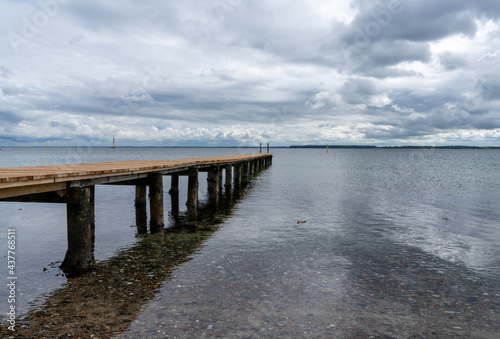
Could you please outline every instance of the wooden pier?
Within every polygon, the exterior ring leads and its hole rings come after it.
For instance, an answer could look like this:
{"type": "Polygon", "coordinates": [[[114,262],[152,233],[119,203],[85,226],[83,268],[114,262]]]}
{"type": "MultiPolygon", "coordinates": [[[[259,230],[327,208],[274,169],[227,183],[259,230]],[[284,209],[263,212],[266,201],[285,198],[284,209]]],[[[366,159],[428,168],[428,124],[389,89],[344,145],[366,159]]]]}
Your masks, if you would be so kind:
{"type": "Polygon", "coordinates": [[[179,176],[188,176],[187,209],[187,219],[192,222],[197,221],[198,211],[198,172],[207,172],[208,194],[211,201],[217,205],[221,193],[223,170],[225,171],[225,180],[224,187],[227,193],[240,188],[242,181],[246,181],[256,172],[272,165],[272,154],[268,153],[174,160],[142,160],[31,167],[0,168],[0,201],[52,203],[65,203],[67,207],[67,228],[68,248],[61,267],[67,275],[77,275],[89,270],[93,263],[93,254],[95,234],[95,185],[136,185],[135,204],[137,220],[146,220],[147,192],[149,187],[150,222],[149,222],[150,233],[162,233],[164,229],[163,190],[163,175],[171,175],[171,187],[169,191],[173,202],[178,202],[179,186],[179,176]]]}

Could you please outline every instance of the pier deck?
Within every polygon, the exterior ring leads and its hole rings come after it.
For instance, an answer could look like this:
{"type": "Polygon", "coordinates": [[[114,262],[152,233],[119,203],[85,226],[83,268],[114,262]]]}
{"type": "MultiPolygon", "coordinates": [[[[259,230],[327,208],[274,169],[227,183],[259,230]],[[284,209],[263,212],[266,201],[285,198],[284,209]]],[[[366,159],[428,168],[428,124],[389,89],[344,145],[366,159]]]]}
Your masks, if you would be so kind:
{"type": "Polygon", "coordinates": [[[67,207],[67,223],[68,247],[65,258],[61,266],[67,275],[77,275],[89,270],[93,264],[93,253],[95,238],[95,185],[111,184],[116,185],[132,185],[136,186],[135,203],[137,227],[147,230],[146,220],[147,192],[149,188],[150,216],[149,227],[151,233],[162,233],[164,228],[163,195],[163,175],[171,175],[171,188],[169,192],[172,199],[172,208],[178,210],[179,176],[188,176],[187,209],[187,221],[196,222],[198,213],[198,175],[200,171],[208,172],[208,191],[211,201],[217,204],[223,186],[226,193],[230,195],[233,189],[239,189],[243,180],[247,180],[256,172],[272,165],[272,153],[257,153],[239,155],[171,160],[140,160],[30,167],[0,168],[0,201],[34,202],[43,203],[64,203],[67,207]],[[225,184],[222,186],[222,174],[225,170],[225,184]]]}
{"type": "Polygon", "coordinates": [[[140,160],[74,164],[46,166],[22,167],[0,168],[0,199],[8,198],[30,194],[63,190],[73,187],[91,186],[97,184],[117,183],[123,181],[138,179],[147,177],[149,173],[161,173],[166,175],[191,169],[202,169],[217,166],[231,165],[273,157],[268,153],[263,154],[257,153],[215,157],[169,160],[140,160]]]}

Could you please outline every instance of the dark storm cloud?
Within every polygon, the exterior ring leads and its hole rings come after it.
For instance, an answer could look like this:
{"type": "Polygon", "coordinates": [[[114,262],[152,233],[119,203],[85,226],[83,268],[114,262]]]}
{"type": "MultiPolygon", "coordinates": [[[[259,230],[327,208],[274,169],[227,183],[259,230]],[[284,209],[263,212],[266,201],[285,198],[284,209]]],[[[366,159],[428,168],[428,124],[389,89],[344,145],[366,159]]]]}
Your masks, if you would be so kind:
{"type": "Polygon", "coordinates": [[[13,74],[11,70],[4,66],[0,66],[0,77],[7,78],[13,74]]]}
{"type": "Polygon", "coordinates": [[[463,0],[421,1],[399,0],[357,0],[347,1],[298,0],[293,2],[240,0],[144,1],[99,2],[91,0],[85,2],[61,1],[57,12],[47,16],[48,22],[36,26],[32,17],[45,13],[39,3],[9,2],[0,15],[0,28],[7,34],[0,44],[3,59],[0,68],[0,106],[5,113],[0,113],[0,133],[14,140],[69,139],[72,135],[109,141],[109,133],[123,134],[123,138],[143,144],[148,142],[197,143],[236,144],[271,138],[282,144],[330,139],[366,142],[415,137],[433,137],[435,133],[462,130],[483,135],[481,130],[490,131],[498,126],[497,113],[500,109],[499,33],[500,2],[491,0],[469,1],[463,0]],[[19,45],[13,47],[10,32],[20,36],[19,45]]]}
{"type": "Polygon", "coordinates": [[[395,40],[424,41],[432,41],[456,34],[461,34],[471,37],[477,32],[476,20],[478,16],[494,19],[500,15],[500,5],[498,1],[490,0],[477,1],[461,0],[443,0],[439,1],[427,0],[416,1],[406,0],[393,0],[377,1],[357,0],[350,3],[359,9],[358,14],[349,26],[353,30],[357,28],[373,41],[386,39],[395,40]]]}
{"type": "MultiPolygon", "coordinates": [[[[487,1],[473,2],[464,0],[424,1],[395,0],[377,1],[358,0],[351,3],[358,11],[353,21],[348,24],[338,24],[334,26],[331,41],[326,45],[337,46],[343,56],[348,68],[351,72],[380,77],[385,76],[380,69],[397,65],[404,62],[420,61],[427,64],[430,60],[430,48],[429,43],[443,38],[459,34],[472,37],[477,33],[477,15],[493,18],[500,14],[500,5],[487,1]]],[[[444,56],[445,66],[458,67],[457,59],[453,60],[444,56]]],[[[389,71],[388,76],[394,76],[394,71],[389,71]]]]}
{"type": "Polygon", "coordinates": [[[22,121],[22,120],[19,116],[19,115],[14,112],[2,110],[0,112],[0,119],[4,125],[16,124],[22,121]]]}
{"type": "Polygon", "coordinates": [[[455,70],[455,69],[463,67],[467,65],[467,60],[462,57],[458,55],[454,54],[450,52],[445,52],[439,56],[440,62],[447,70],[455,70]]]}
{"type": "Polygon", "coordinates": [[[488,101],[493,100],[500,100],[500,78],[498,78],[498,74],[490,74],[482,77],[477,80],[475,86],[477,90],[480,94],[482,98],[488,101]]]}
{"type": "Polygon", "coordinates": [[[404,62],[410,62],[419,61],[425,63],[430,62],[430,46],[424,42],[414,42],[401,40],[389,41],[384,40],[377,43],[370,44],[364,49],[362,53],[358,53],[351,55],[351,59],[349,63],[350,71],[354,73],[359,73],[379,78],[415,75],[415,72],[391,69],[390,67],[395,66],[404,62]]]}
{"type": "Polygon", "coordinates": [[[377,85],[372,81],[368,79],[349,79],[342,87],[340,91],[342,98],[345,103],[353,105],[366,104],[370,102],[372,98],[379,95],[383,93],[377,85]]]}

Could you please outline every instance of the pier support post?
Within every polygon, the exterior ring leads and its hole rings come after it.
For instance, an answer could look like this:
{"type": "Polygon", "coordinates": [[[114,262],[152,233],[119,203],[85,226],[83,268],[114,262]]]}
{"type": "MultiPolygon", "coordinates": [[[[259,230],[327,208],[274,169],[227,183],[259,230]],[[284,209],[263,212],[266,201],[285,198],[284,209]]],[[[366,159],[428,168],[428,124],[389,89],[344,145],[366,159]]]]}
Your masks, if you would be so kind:
{"type": "Polygon", "coordinates": [[[175,221],[177,221],[179,214],[179,175],[177,174],[172,174],[171,177],[171,187],[169,191],[169,195],[171,196],[171,214],[175,221]]]}
{"type": "Polygon", "coordinates": [[[219,193],[222,194],[223,184],[223,169],[220,165],[218,168],[219,175],[218,179],[219,177],[219,193]]]}
{"type": "Polygon", "coordinates": [[[92,241],[91,202],[91,191],[90,187],[84,187],[82,188],[73,188],[68,192],[67,213],[67,230],[68,248],[63,262],[60,268],[69,276],[74,276],[85,272],[89,270],[93,263],[92,241]]]}
{"type": "Polygon", "coordinates": [[[226,204],[230,204],[231,200],[232,200],[233,188],[232,186],[233,182],[232,165],[226,165],[225,168],[225,192],[226,204]]]}
{"type": "Polygon", "coordinates": [[[230,191],[232,187],[232,165],[226,165],[225,168],[226,177],[225,178],[225,189],[226,191],[230,191]]]}
{"type": "Polygon", "coordinates": [[[242,176],[242,180],[243,182],[247,182],[249,178],[249,163],[247,162],[245,162],[243,163],[242,164],[243,171],[242,176]]]}
{"type": "Polygon", "coordinates": [[[169,193],[172,197],[174,195],[178,195],[179,191],[179,175],[175,174],[172,174],[171,177],[171,187],[169,191],[169,193]]]}
{"type": "Polygon", "coordinates": [[[198,198],[198,169],[196,169],[191,171],[193,172],[188,176],[188,192],[186,205],[187,207],[187,215],[188,221],[193,222],[197,220],[198,214],[197,216],[198,198]]]}
{"type": "Polygon", "coordinates": [[[161,173],[151,173],[149,176],[149,188],[150,210],[150,233],[158,233],[163,232],[164,228],[164,220],[163,197],[163,177],[161,173]]]}
{"type": "Polygon", "coordinates": [[[136,185],[135,207],[136,217],[136,224],[139,234],[143,234],[147,233],[147,185],[136,185]]]}
{"type": "Polygon", "coordinates": [[[234,165],[234,184],[235,190],[239,190],[241,187],[241,174],[242,170],[241,168],[241,164],[238,164],[234,165]]]}
{"type": "Polygon", "coordinates": [[[219,196],[219,173],[220,171],[218,165],[217,167],[213,167],[209,170],[207,178],[208,191],[209,197],[212,203],[217,204],[218,204],[219,196]]]}
{"type": "Polygon", "coordinates": [[[96,261],[95,260],[94,256],[95,244],[95,185],[91,186],[90,187],[90,216],[91,236],[91,242],[92,262],[96,261]]]}

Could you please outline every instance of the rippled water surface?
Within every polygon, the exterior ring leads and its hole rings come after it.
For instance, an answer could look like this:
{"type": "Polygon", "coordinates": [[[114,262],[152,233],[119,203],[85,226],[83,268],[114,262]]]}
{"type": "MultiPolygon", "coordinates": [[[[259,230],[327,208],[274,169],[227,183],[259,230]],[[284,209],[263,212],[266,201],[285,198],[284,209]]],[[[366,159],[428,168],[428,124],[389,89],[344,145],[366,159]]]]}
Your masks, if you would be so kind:
{"type": "MultiPolygon", "coordinates": [[[[500,336],[500,175],[500,152],[495,150],[455,150],[403,149],[337,150],[273,149],[273,165],[258,175],[233,207],[205,225],[198,240],[186,240],[186,233],[168,234],[171,244],[183,243],[185,257],[167,268],[156,267],[153,276],[162,276],[146,292],[134,291],[125,293],[154,293],[125,316],[108,325],[108,334],[120,337],[188,337],[205,336],[226,338],[299,337],[311,338],[388,337],[462,337],[491,338],[500,336]]],[[[1,237],[5,243],[6,228],[15,227],[18,233],[20,290],[23,294],[22,309],[28,312],[31,302],[60,288],[67,289],[66,279],[58,274],[57,262],[63,259],[65,251],[65,206],[0,202],[1,237]]],[[[125,253],[142,253],[149,242],[136,235],[133,202],[133,187],[101,186],[96,191],[96,259],[120,262],[125,253]]],[[[249,149],[132,149],[104,149],[55,149],[53,157],[35,155],[46,149],[1,150],[1,166],[138,159],[180,158],[256,152],[249,149]],[[16,153],[4,158],[5,151],[16,153]]],[[[175,250],[164,245],[160,245],[157,256],[167,256],[175,250]]],[[[200,177],[200,201],[205,199],[206,182],[200,177]]],[[[126,287],[146,283],[137,278],[126,287]]],[[[5,300],[5,290],[0,290],[0,299],[5,300]]],[[[120,279],[108,283],[119,286],[120,279]]]]}

